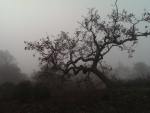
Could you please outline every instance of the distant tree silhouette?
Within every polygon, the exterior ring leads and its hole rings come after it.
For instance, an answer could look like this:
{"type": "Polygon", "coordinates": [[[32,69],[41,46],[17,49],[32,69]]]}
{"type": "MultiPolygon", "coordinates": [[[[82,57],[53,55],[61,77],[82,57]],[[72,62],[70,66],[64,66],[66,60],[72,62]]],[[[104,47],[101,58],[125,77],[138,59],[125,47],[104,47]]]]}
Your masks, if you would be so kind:
{"type": "Polygon", "coordinates": [[[20,72],[20,69],[17,65],[15,61],[15,58],[8,52],[10,51],[6,51],[0,50],[0,83],[9,82],[16,83],[20,81],[20,80],[27,79],[27,76],[23,73],[20,72]]]}
{"type": "Polygon", "coordinates": [[[98,11],[93,8],[89,9],[88,13],[86,17],[83,17],[83,21],[77,23],[81,26],[75,31],[74,36],[74,37],[69,36],[69,34],[63,31],[56,37],[54,41],[51,41],[49,37],[48,37],[44,39],[40,39],[40,41],[30,42],[26,42],[25,40],[26,45],[25,50],[36,50],[42,56],[39,58],[40,64],[41,66],[46,65],[45,70],[48,74],[49,67],[50,68],[54,70],[58,70],[62,72],[62,77],[69,73],[71,71],[73,71],[74,75],[76,75],[81,71],[85,74],[93,73],[101,79],[106,85],[110,92],[110,99],[114,100],[115,98],[115,93],[113,85],[110,79],[106,76],[106,72],[111,71],[111,67],[106,64],[103,58],[104,58],[106,54],[110,52],[110,51],[113,47],[117,47],[121,49],[121,51],[126,50],[127,50],[129,54],[129,58],[131,58],[134,51],[134,47],[138,42],[138,38],[141,37],[146,37],[150,35],[150,32],[146,31],[145,32],[139,31],[137,24],[144,22],[148,22],[144,29],[147,29],[147,27],[150,22],[150,13],[146,12],[146,11],[143,13],[141,18],[136,18],[135,15],[124,10],[121,12],[118,11],[117,0],[116,0],[115,5],[115,9],[113,9],[111,14],[107,15],[107,19],[105,20],[101,20],[100,16],[98,15],[98,11]],[[102,67],[102,71],[98,70],[98,64],[102,67]],[[79,62],[83,64],[79,65],[79,62]]]}
{"type": "Polygon", "coordinates": [[[115,68],[113,68],[113,72],[112,70],[111,75],[114,75],[112,76],[113,78],[111,79],[122,79],[126,80],[130,79],[130,75],[134,73],[134,72],[130,67],[123,65],[123,63],[119,61],[118,66],[115,68]]]}
{"type": "Polygon", "coordinates": [[[136,73],[141,75],[139,76],[141,76],[145,77],[149,75],[150,69],[148,65],[143,62],[136,62],[138,63],[134,63],[134,67],[133,68],[136,72],[136,73]]]}
{"type": "Polygon", "coordinates": [[[136,79],[140,77],[141,79],[141,77],[145,79],[149,76],[150,69],[148,65],[146,63],[142,62],[137,62],[133,64],[133,67],[124,66],[121,62],[119,62],[117,67],[115,68],[113,68],[113,72],[112,70],[110,74],[112,78],[112,79],[116,80],[118,79],[122,79],[128,81],[126,80],[136,79]]]}

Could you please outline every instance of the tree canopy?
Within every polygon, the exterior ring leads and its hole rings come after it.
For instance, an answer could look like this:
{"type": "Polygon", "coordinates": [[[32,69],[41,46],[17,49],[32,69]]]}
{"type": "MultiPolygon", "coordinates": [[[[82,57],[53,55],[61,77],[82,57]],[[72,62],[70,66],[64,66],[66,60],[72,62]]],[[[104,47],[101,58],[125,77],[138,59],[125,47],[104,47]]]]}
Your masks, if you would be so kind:
{"type": "Polygon", "coordinates": [[[8,82],[17,83],[21,80],[26,79],[27,79],[27,76],[23,73],[20,72],[20,68],[18,67],[16,62],[14,61],[16,61],[14,57],[8,52],[10,51],[6,51],[0,50],[0,83],[8,82]]]}
{"type": "Polygon", "coordinates": [[[42,56],[39,58],[40,64],[40,66],[45,68],[45,72],[48,72],[49,67],[50,68],[54,70],[58,70],[62,72],[62,76],[67,74],[71,71],[73,71],[74,75],[77,75],[82,70],[84,74],[92,72],[96,75],[105,83],[107,87],[111,87],[110,80],[105,76],[107,71],[109,71],[112,69],[105,62],[103,58],[104,58],[106,54],[110,52],[110,49],[111,51],[113,47],[118,47],[121,51],[126,50],[129,54],[129,58],[131,58],[134,51],[134,47],[138,42],[138,38],[142,37],[146,37],[150,35],[150,33],[147,29],[150,22],[150,13],[145,11],[144,12],[141,17],[142,18],[136,18],[135,14],[129,13],[124,9],[122,10],[124,11],[119,12],[117,4],[117,0],[116,1],[114,5],[115,9],[113,9],[111,13],[107,15],[106,20],[101,20],[101,18],[97,10],[93,9],[95,8],[88,9],[88,13],[86,17],[83,16],[83,20],[82,22],[78,22],[79,26],[79,27],[75,32],[73,37],[69,36],[68,32],[61,31],[59,35],[53,39],[55,40],[51,42],[50,37],[40,39],[40,41],[30,42],[25,41],[26,45],[25,49],[28,50],[36,50],[42,56]],[[140,31],[137,25],[141,23],[146,21],[147,25],[145,27],[145,32],[140,31]],[[98,64],[102,67],[103,71],[98,70],[97,65],[98,67],[98,64]]]}

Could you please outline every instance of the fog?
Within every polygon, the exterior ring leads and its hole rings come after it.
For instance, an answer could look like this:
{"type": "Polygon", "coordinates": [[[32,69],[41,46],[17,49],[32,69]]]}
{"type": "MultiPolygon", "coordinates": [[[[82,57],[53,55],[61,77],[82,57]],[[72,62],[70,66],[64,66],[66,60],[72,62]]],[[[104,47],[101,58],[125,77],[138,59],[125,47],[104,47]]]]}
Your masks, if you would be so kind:
{"type": "MultiPolygon", "coordinates": [[[[112,8],[115,8],[112,6],[115,2],[115,0],[1,0],[0,3],[0,50],[7,50],[16,58],[18,65],[21,69],[21,71],[25,73],[30,74],[35,70],[39,70],[38,63],[38,53],[36,57],[32,56],[35,51],[25,51],[24,48],[25,46],[24,41],[28,41],[30,42],[38,40],[41,38],[45,38],[48,36],[53,35],[55,36],[61,32],[59,31],[64,31],[69,32],[69,35],[73,35],[75,29],[79,27],[77,21],[81,22],[83,19],[81,15],[86,16],[88,9],[86,8],[91,8],[95,7],[98,11],[99,15],[104,19],[106,15],[111,13],[112,8]]],[[[138,62],[144,62],[148,65],[150,65],[150,54],[149,50],[150,46],[149,41],[150,43],[150,37],[139,39],[138,44],[133,55],[133,58],[128,58],[127,51],[121,51],[117,49],[112,49],[111,51],[105,58],[108,64],[111,65],[116,66],[120,60],[125,66],[132,66],[133,63],[138,62]]],[[[143,0],[145,1],[139,0],[118,0],[117,4],[120,12],[122,9],[126,9],[127,11],[135,14],[139,18],[140,18],[145,9],[150,12],[149,3],[150,5],[150,0],[143,0]]],[[[140,30],[144,30],[144,26],[140,25],[140,30]]]]}

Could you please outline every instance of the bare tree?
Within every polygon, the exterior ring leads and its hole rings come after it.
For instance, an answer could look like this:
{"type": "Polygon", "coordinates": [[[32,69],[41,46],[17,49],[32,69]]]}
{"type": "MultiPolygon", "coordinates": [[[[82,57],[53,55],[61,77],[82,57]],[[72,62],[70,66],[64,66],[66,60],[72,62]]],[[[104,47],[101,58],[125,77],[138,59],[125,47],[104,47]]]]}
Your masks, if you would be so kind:
{"type": "MultiPolygon", "coordinates": [[[[62,31],[55,39],[54,41],[51,41],[48,36],[46,39],[40,39],[40,42],[34,41],[36,42],[26,42],[25,40],[26,45],[25,49],[28,50],[36,50],[39,54],[40,52],[41,57],[39,58],[41,66],[46,64],[47,68],[44,69],[47,70],[50,65],[48,64],[52,64],[51,68],[54,69],[61,71],[63,76],[67,74],[71,71],[73,71],[74,75],[77,75],[82,70],[84,74],[92,72],[93,73],[101,79],[106,85],[110,91],[110,98],[114,100],[114,98],[113,94],[114,90],[111,80],[106,76],[105,72],[111,71],[111,67],[108,66],[103,59],[107,53],[111,52],[110,51],[113,47],[117,47],[121,49],[121,51],[126,50],[127,50],[129,54],[129,58],[132,57],[132,53],[134,52],[134,45],[138,43],[138,37],[146,36],[150,35],[150,32],[147,31],[143,32],[139,31],[137,25],[141,23],[141,22],[145,22],[150,23],[150,13],[144,11],[141,18],[137,19],[134,14],[130,13],[128,15],[127,11],[123,10],[122,12],[118,12],[117,0],[116,0],[115,5],[114,4],[115,9],[113,9],[111,14],[107,15],[107,19],[105,20],[101,20],[100,16],[98,15],[98,11],[93,8],[88,11],[87,17],[83,17],[83,21],[82,22],[78,22],[80,26],[75,32],[74,37],[70,37],[68,33],[62,31]],[[98,63],[103,69],[103,71],[98,70],[98,63]],[[83,64],[79,66],[79,62],[83,64]]],[[[145,26],[145,29],[147,29],[147,26],[145,26]]]]}

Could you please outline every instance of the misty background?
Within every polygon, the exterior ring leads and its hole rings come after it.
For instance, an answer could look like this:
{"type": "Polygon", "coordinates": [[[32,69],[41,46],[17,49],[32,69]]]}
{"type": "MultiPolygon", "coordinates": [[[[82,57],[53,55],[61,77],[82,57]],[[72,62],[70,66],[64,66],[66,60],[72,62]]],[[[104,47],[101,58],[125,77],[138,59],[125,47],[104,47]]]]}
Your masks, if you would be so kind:
{"type": "MultiPolygon", "coordinates": [[[[88,9],[86,8],[94,8],[98,10],[98,13],[103,20],[115,7],[113,6],[116,0],[0,0],[0,50],[8,50],[12,56],[16,57],[16,61],[21,70],[21,72],[30,75],[35,69],[36,71],[39,69],[38,64],[38,54],[36,54],[36,57],[33,57],[33,53],[36,51],[25,51],[24,48],[25,46],[24,41],[28,41],[30,42],[37,41],[41,38],[45,38],[52,35],[56,36],[61,31],[69,32],[69,36],[73,36],[75,29],[79,27],[77,21],[81,22],[83,19],[81,15],[86,16],[88,9]]],[[[107,63],[112,66],[117,67],[120,60],[124,66],[132,67],[134,63],[139,62],[144,62],[148,65],[150,65],[150,37],[143,37],[139,39],[138,44],[135,50],[135,53],[133,53],[133,57],[129,59],[128,56],[127,51],[123,51],[123,52],[118,49],[112,49],[105,58],[107,63]]],[[[128,13],[134,13],[139,19],[145,8],[149,13],[150,11],[149,3],[150,5],[150,0],[118,0],[117,4],[118,6],[119,12],[124,9],[128,11],[128,13]]],[[[140,30],[144,30],[144,26],[140,25],[140,30]]]]}

